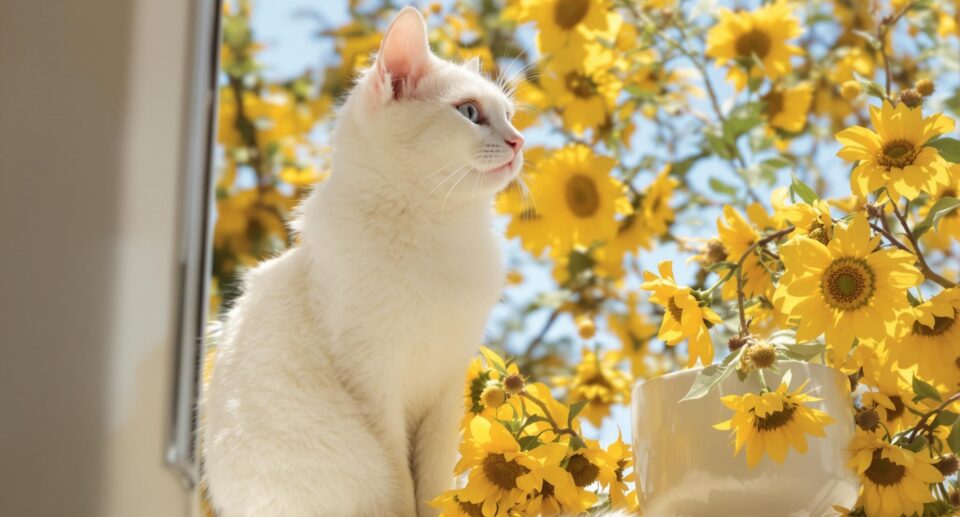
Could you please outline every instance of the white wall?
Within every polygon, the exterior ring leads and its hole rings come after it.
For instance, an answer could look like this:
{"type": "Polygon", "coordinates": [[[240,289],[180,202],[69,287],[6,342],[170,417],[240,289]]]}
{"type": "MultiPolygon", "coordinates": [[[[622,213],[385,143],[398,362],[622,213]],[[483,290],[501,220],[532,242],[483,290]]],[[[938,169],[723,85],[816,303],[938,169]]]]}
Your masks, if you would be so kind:
{"type": "Polygon", "coordinates": [[[189,514],[195,497],[162,465],[172,381],[181,157],[190,23],[189,0],[0,0],[0,516],[180,516],[189,514]]]}

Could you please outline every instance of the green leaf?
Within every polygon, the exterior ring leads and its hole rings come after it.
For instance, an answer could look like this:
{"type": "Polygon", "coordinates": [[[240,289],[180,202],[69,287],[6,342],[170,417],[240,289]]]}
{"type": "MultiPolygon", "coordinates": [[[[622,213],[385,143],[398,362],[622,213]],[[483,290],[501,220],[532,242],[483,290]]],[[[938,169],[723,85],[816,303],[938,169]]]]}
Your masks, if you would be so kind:
{"type": "Polygon", "coordinates": [[[765,122],[763,118],[745,113],[743,115],[729,118],[723,123],[723,136],[728,144],[733,145],[739,137],[765,122]]]}
{"type": "Polygon", "coordinates": [[[802,361],[808,361],[819,356],[824,352],[826,348],[825,344],[817,343],[809,343],[805,344],[797,344],[781,345],[786,352],[789,358],[802,361]]]}
{"type": "Polygon", "coordinates": [[[583,441],[579,436],[571,436],[570,443],[572,450],[578,450],[582,448],[586,448],[586,444],[583,441]]]}
{"type": "Polygon", "coordinates": [[[570,410],[567,422],[568,427],[572,426],[573,421],[578,414],[580,413],[587,403],[586,399],[574,403],[570,405],[570,410]]]}
{"type": "Polygon", "coordinates": [[[931,425],[932,427],[943,426],[950,426],[955,425],[957,421],[960,416],[956,413],[947,410],[943,410],[937,414],[931,425]]]}
{"type": "Polygon", "coordinates": [[[908,442],[904,441],[897,444],[905,449],[909,450],[913,452],[919,452],[923,450],[926,446],[927,442],[926,438],[921,435],[917,435],[912,442],[908,442]]]}
{"type": "Polygon", "coordinates": [[[518,444],[519,444],[522,450],[531,450],[535,448],[541,444],[541,442],[537,436],[523,436],[518,440],[518,444]]]}
{"type": "Polygon", "coordinates": [[[794,174],[792,174],[792,182],[790,188],[791,193],[795,196],[800,198],[804,202],[811,205],[820,199],[817,193],[810,187],[803,182],[794,174]]]}
{"type": "Polygon", "coordinates": [[[724,194],[728,195],[732,197],[737,195],[738,191],[737,188],[729,184],[728,184],[717,178],[711,177],[709,180],[709,184],[712,190],[717,193],[724,194]]]}
{"type": "Polygon", "coordinates": [[[738,369],[730,364],[742,353],[742,349],[736,353],[728,355],[721,364],[716,364],[710,365],[702,369],[697,375],[687,394],[680,400],[682,401],[699,399],[708,394],[712,389],[726,378],[732,373],[738,369]]]}
{"type": "Polygon", "coordinates": [[[886,100],[886,94],[884,89],[877,83],[870,80],[862,79],[859,81],[865,93],[870,96],[883,100],[886,100]]]}
{"type": "Polygon", "coordinates": [[[942,197],[934,203],[934,204],[929,210],[926,217],[914,229],[914,236],[919,237],[936,226],[942,218],[960,206],[960,199],[949,197],[942,197]]]}
{"type": "Polygon", "coordinates": [[[728,146],[725,140],[719,136],[708,131],[705,136],[708,147],[713,153],[722,158],[729,159],[733,157],[732,151],[728,146]]]}
{"type": "Polygon", "coordinates": [[[952,138],[939,138],[928,142],[924,145],[936,148],[941,156],[946,160],[955,163],[960,163],[960,140],[952,138]]]}
{"type": "Polygon", "coordinates": [[[952,451],[956,454],[960,449],[960,419],[954,423],[948,436],[946,441],[951,451],[952,451]]]}
{"type": "Polygon", "coordinates": [[[939,392],[933,386],[917,377],[914,375],[912,382],[913,391],[915,392],[916,396],[913,401],[917,401],[930,398],[939,402],[941,399],[939,392]]]}

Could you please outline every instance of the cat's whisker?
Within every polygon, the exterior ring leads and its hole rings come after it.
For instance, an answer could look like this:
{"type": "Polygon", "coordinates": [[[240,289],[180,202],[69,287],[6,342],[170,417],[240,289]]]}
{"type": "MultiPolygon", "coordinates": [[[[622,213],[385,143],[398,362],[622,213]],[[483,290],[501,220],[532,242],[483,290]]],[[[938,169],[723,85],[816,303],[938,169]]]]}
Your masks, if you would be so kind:
{"type": "Polygon", "coordinates": [[[440,187],[450,179],[456,176],[459,172],[465,168],[469,168],[469,165],[462,165],[445,176],[428,192],[428,197],[433,195],[440,187]]]}
{"type": "Polygon", "coordinates": [[[459,178],[448,191],[444,198],[443,202],[441,206],[441,212],[445,211],[446,204],[449,197],[456,188],[462,181],[473,169],[472,167],[467,167],[465,171],[461,174],[459,178]]]}
{"type": "Polygon", "coordinates": [[[457,163],[461,161],[460,157],[453,160],[442,166],[438,169],[430,173],[419,180],[419,183],[423,183],[427,180],[444,171],[448,167],[457,163]]]}

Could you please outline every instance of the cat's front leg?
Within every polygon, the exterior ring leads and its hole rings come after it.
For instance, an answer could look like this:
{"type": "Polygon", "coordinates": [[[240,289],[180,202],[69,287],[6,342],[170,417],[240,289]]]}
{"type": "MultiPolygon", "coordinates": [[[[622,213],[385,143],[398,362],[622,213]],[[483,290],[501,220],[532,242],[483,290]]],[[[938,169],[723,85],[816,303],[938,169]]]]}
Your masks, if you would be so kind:
{"type": "Polygon", "coordinates": [[[462,410],[461,392],[456,386],[442,391],[440,398],[430,406],[417,429],[414,437],[413,458],[412,463],[419,517],[437,516],[439,511],[429,505],[429,501],[444,491],[452,488],[454,479],[453,470],[455,465],[460,434],[458,428],[462,410]]]}

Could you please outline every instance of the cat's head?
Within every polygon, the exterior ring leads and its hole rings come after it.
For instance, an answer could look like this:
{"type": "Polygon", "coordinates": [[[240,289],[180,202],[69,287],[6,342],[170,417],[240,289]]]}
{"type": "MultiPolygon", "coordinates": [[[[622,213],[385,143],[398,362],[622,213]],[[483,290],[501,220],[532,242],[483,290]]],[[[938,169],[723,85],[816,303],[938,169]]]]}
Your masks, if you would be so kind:
{"type": "Polygon", "coordinates": [[[440,202],[445,206],[460,201],[492,196],[516,177],[523,165],[523,135],[510,123],[516,107],[502,88],[482,75],[479,61],[475,59],[465,64],[452,63],[436,57],[430,50],[424,20],[416,9],[408,7],[397,14],[386,32],[373,66],[363,74],[339,113],[335,138],[335,161],[350,162],[347,173],[356,177],[340,179],[359,182],[368,188],[374,182],[425,202],[440,202]]]}

